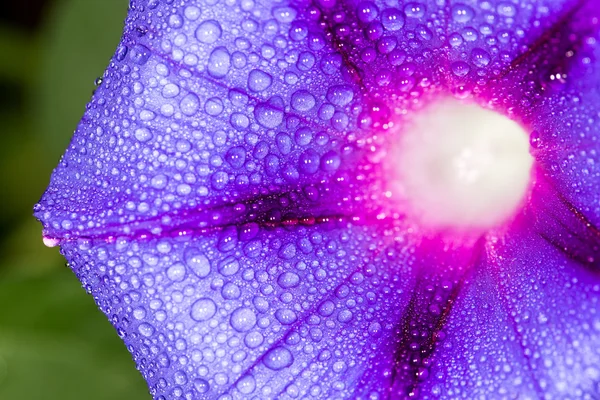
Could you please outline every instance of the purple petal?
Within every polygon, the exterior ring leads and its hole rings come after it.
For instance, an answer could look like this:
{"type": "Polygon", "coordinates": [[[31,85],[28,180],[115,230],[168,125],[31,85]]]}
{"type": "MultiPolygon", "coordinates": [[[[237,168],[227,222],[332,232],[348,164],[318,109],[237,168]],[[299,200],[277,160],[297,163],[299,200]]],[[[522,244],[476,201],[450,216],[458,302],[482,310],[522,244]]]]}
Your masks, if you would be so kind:
{"type": "Polygon", "coordinates": [[[212,233],[135,241],[122,237],[111,243],[81,239],[63,244],[62,249],[72,268],[124,340],[156,399],[189,395],[193,398],[216,398],[224,393],[239,399],[251,394],[265,398],[280,398],[283,394],[325,398],[382,392],[387,389],[385,368],[394,368],[393,350],[387,351],[395,341],[403,309],[410,300],[414,279],[413,257],[402,244],[374,229],[331,222],[326,226],[259,229],[251,239],[239,240],[236,230],[212,233]],[[224,251],[217,250],[228,240],[235,242],[224,251]]]}
{"type": "Polygon", "coordinates": [[[580,211],[595,225],[600,224],[599,190],[598,148],[598,111],[600,103],[600,84],[598,62],[600,52],[596,44],[599,39],[599,28],[600,6],[594,1],[573,2],[552,27],[516,64],[491,85],[490,101],[495,102],[510,88],[513,98],[509,100],[511,112],[532,130],[530,140],[537,163],[540,175],[549,177],[549,184],[554,186],[574,208],[580,211]],[[511,85],[514,81],[523,83],[517,86],[511,85]]]}
{"type": "Polygon", "coordinates": [[[599,206],[596,144],[598,7],[590,1],[558,1],[518,5],[505,1],[348,2],[320,0],[314,4],[257,2],[169,5],[153,1],[132,3],[123,39],[36,211],[49,244],[59,243],[70,265],[126,343],[155,398],[405,398],[592,397],[598,381],[598,230],[599,206]],[[531,137],[539,167],[530,201],[514,224],[460,247],[414,233],[403,219],[403,210],[386,203],[383,193],[387,176],[381,161],[397,136],[388,129],[430,100],[446,94],[469,97],[510,115],[539,132],[531,137]]]}
{"type": "MultiPolygon", "coordinates": [[[[313,199],[320,197],[314,184],[331,178],[340,167],[342,151],[351,159],[350,149],[343,149],[346,132],[356,130],[351,108],[358,106],[352,74],[318,25],[319,10],[315,7],[259,4],[249,1],[236,8],[187,4],[174,10],[166,4],[133,2],[122,41],[73,138],[35,214],[43,221],[49,237],[113,235],[143,230],[156,232],[161,225],[188,224],[198,226],[229,223],[241,216],[222,209],[239,201],[249,202],[259,196],[292,191],[313,199]]],[[[301,215],[304,204],[297,204],[294,211],[301,215]]],[[[321,197],[328,197],[325,188],[321,197]]]]}
{"type": "Polygon", "coordinates": [[[598,389],[600,357],[598,346],[600,339],[600,316],[597,311],[600,295],[597,265],[589,257],[589,251],[595,247],[597,256],[597,238],[592,242],[561,237],[565,229],[581,229],[582,225],[565,205],[551,200],[557,194],[546,191],[535,193],[538,200],[533,202],[532,210],[518,222],[519,229],[515,229],[500,242],[488,242],[485,256],[472,271],[454,305],[454,310],[443,330],[443,340],[438,344],[428,373],[430,378],[420,388],[422,394],[432,394],[444,398],[593,398],[598,389]],[[540,218],[540,211],[549,212],[540,218]]]}

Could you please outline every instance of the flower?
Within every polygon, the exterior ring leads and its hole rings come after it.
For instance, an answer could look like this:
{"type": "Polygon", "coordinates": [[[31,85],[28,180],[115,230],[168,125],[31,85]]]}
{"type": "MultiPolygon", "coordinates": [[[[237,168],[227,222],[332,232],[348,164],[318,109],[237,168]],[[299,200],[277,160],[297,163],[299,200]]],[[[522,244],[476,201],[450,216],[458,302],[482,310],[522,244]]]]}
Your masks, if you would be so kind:
{"type": "Polygon", "coordinates": [[[312,398],[400,399],[405,398],[596,398],[600,389],[600,281],[599,276],[600,176],[598,146],[600,71],[597,63],[600,7],[595,1],[425,0],[411,2],[318,0],[311,2],[132,0],[120,44],[34,214],[44,225],[45,243],[59,245],[70,266],[125,342],[155,399],[312,398]],[[508,222],[482,231],[454,234],[422,228],[389,188],[393,149],[414,115],[421,115],[429,104],[449,95],[511,117],[528,129],[535,163],[532,182],[521,207],[508,222]]]}

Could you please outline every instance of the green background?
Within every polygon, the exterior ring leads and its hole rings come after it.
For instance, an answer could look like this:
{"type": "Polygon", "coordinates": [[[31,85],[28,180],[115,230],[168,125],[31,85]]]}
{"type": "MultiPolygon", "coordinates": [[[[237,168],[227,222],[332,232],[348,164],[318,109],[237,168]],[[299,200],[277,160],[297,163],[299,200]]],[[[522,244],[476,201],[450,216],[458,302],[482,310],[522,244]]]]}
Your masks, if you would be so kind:
{"type": "Polygon", "coordinates": [[[55,248],[51,249],[44,247],[41,240],[41,226],[32,216],[32,208],[46,188],[52,170],[64,150],[94,88],[94,80],[101,75],[118,42],[127,8],[127,0],[65,0],[49,2],[36,29],[25,29],[10,23],[0,23],[0,132],[2,139],[0,150],[0,175],[2,191],[0,200],[0,399],[64,399],[149,399],[147,389],[129,354],[106,319],[96,308],[91,297],[86,294],[55,248]]]}

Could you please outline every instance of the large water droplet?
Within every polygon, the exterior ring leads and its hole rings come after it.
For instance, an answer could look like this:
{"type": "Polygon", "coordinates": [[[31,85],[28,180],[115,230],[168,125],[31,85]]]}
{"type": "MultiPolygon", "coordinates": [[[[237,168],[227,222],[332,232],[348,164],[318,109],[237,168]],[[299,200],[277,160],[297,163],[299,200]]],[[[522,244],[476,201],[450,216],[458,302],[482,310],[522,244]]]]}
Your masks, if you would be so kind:
{"type": "Polygon", "coordinates": [[[235,310],[231,315],[230,324],[235,330],[240,332],[244,332],[248,331],[253,328],[257,321],[255,313],[249,308],[245,307],[242,307],[235,310]]]}
{"type": "Polygon", "coordinates": [[[187,94],[180,102],[180,109],[184,115],[190,116],[196,113],[199,107],[200,102],[198,96],[192,93],[187,94]]]}
{"type": "Polygon", "coordinates": [[[384,10],[381,14],[381,22],[383,26],[387,30],[392,31],[396,31],[401,29],[404,25],[405,21],[401,11],[397,9],[393,8],[389,8],[384,10]]]}
{"type": "Polygon", "coordinates": [[[214,43],[221,37],[222,33],[222,29],[220,25],[217,21],[213,20],[208,20],[202,22],[198,27],[195,32],[195,37],[201,42],[206,44],[210,44],[214,43]]]}
{"type": "Polygon", "coordinates": [[[196,276],[200,278],[206,278],[210,273],[211,268],[210,263],[207,257],[201,254],[199,250],[192,248],[190,248],[185,251],[184,256],[185,261],[187,265],[196,276]]]}
{"type": "Polygon", "coordinates": [[[185,278],[186,270],[184,265],[180,263],[176,263],[171,266],[167,269],[167,276],[170,280],[175,281],[181,281],[185,278]]]}
{"type": "Polygon", "coordinates": [[[277,371],[292,365],[294,359],[291,353],[287,348],[283,347],[277,347],[272,349],[264,355],[263,362],[267,368],[277,371]]]}
{"type": "Polygon", "coordinates": [[[215,78],[223,78],[228,72],[230,68],[231,62],[230,54],[225,47],[218,47],[214,49],[209,57],[208,64],[207,68],[210,75],[215,78]]]}
{"type": "Polygon", "coordinates": [[[315,97],[306,90],[298,90],[292,94],[291,99],[291,105],[294,110],[302,112],[308,111],[312,109],[315,105],[316,101],[315,97]]]}
{"type": "Polygon", "coordinates": [[[456,4],[452,6],[451,11],[452,19],[457,22],[461,23],[465,23],[471,20],[475,16],[475,11],[470,6],[463,4],[456,4]]]}
{"type": "Polygon", "coordinates": [[[258,69],[253,69],[255,70],[250,71],[248,78],[248,88],[252,91],[256,92],[260,92],[268,88],[272,83],[272,76],[258,69]]]}
{"type": "Polygon", "coordinates": [[[257,105],[254,111],[255,117],[258,123],[267,128],[274,128],[281,124],[283,120],[283,114],[282,110],[276,107],[266,103],[262,103],[257,105]]]}
{"type": "Polygon", "coordinates": [[[196,321],[200,322],[205,321],[211,318],[215,315],[216,311],[216,305],[212,299],[206,298],[201,298],[192,304],[190,314],[192,318],[196,321]]]}

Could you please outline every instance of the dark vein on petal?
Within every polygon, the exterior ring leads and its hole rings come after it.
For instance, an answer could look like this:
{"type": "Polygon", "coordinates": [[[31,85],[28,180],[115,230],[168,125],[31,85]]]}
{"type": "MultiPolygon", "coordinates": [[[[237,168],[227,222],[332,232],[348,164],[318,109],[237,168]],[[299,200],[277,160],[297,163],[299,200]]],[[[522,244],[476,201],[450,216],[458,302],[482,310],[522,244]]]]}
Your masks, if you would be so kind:
{"type": "MultiPolygon", "coordinates": [[[[485,248],[485,237],[482,236],[473,247],[471,256],[463,273],[456,280],[457,282],[448,296],[441,312],[435,319],[431,320],[426,316],[424,321],[417,309],[430,304],[430,299],[423,305],[422,288],[417,288],[424,283],[424,275],[420,278],[406,311],[404,318],[396,330],[402,335],[396,347],[395,358],[395,367],[392,372],[391,383],[388,394],[392,399],[399,398],[413,398],[417,396],[419,387],[425,380],[420,378],[419,366],[422,365],[422,361],[427,359],[434,354],[439,333],[447,324],[452,311],[458,297],[461,292],[468,277],[473,274],[476,265],[480,264],[485,248]],[[410,348],[415,339],[411,335],[411,331],[417,329],[426,329],[430,335],[418,343],[418,355],[411,359],[411,354],[416,355],[415,351],[410,348]],[[405,389],[406,393],[397,393],[398,389],[405,389]]],[[[428,369],[426,364],[424,369],[428,369]]]]}
{"type": "Polygon", "coordinates": [[[549,203],[547,197],[539,202],[538,207],[544,207],[544,211],[535,214],[540,214],[535,223],[536,232],[546,241],[570,259],[594,273],[600,274],[600,229],[593,224],[562,192],[557,189],[554,183],[545,178],[544,184],[553,191],[553,195],[557,201],[549,203]],[[558,229],[549,225],[551,222],[559,225],[558,229]],[[551,232],[558,232],[554,236],[551,232]]]}
{"type": "MultiPolygon", "coordinates": [[[[282,332],[279,338],[275,341],[250,365],[241,372],[235,382],[228,386],[221,394],[227,393],[234,388],[242,377],[255,368],[262,362],[264,355],[268,354],[270,351],[282,345],[288,334],[292,332],[305,323],[308,318],[316,313],[319,306],[325,301],[332,299],[339,288],[348,283],[351,277],[355,272],[359,272],[365,267],[361,262],[360,266],[348,272],[336,286],[336,287],[330,290],[321,297],[313,302],[313,306],[300,316],[297,321],[282,332]]],[[[376,258],[379,255],[388,247],[384,245],[377,250],[372,257],[376,258]]],[[[275,374],[271,379],[277,378],[275,374]]]]}
{"type": "MultiPolygon", "coordinates": [[[[567,10],[567,12],[547,30],[523,53],[511,61],[495,79],[496,80],[500,80],[526,62],[532,57],[539,56],[543,56],[543,54],[538,54],[539,51],[562,31],[567,29],[572,20],[579,10],[586,4],[588,0],[580,0],[573,6],[567,10]]],[[[580,41],[583,39],[579,37],[578,40],[580,41]]],[[[560,59],[564,61],[562,55],[560,59]]],[[[491,79],[488,83],[493,82],[491,79]]]]}

